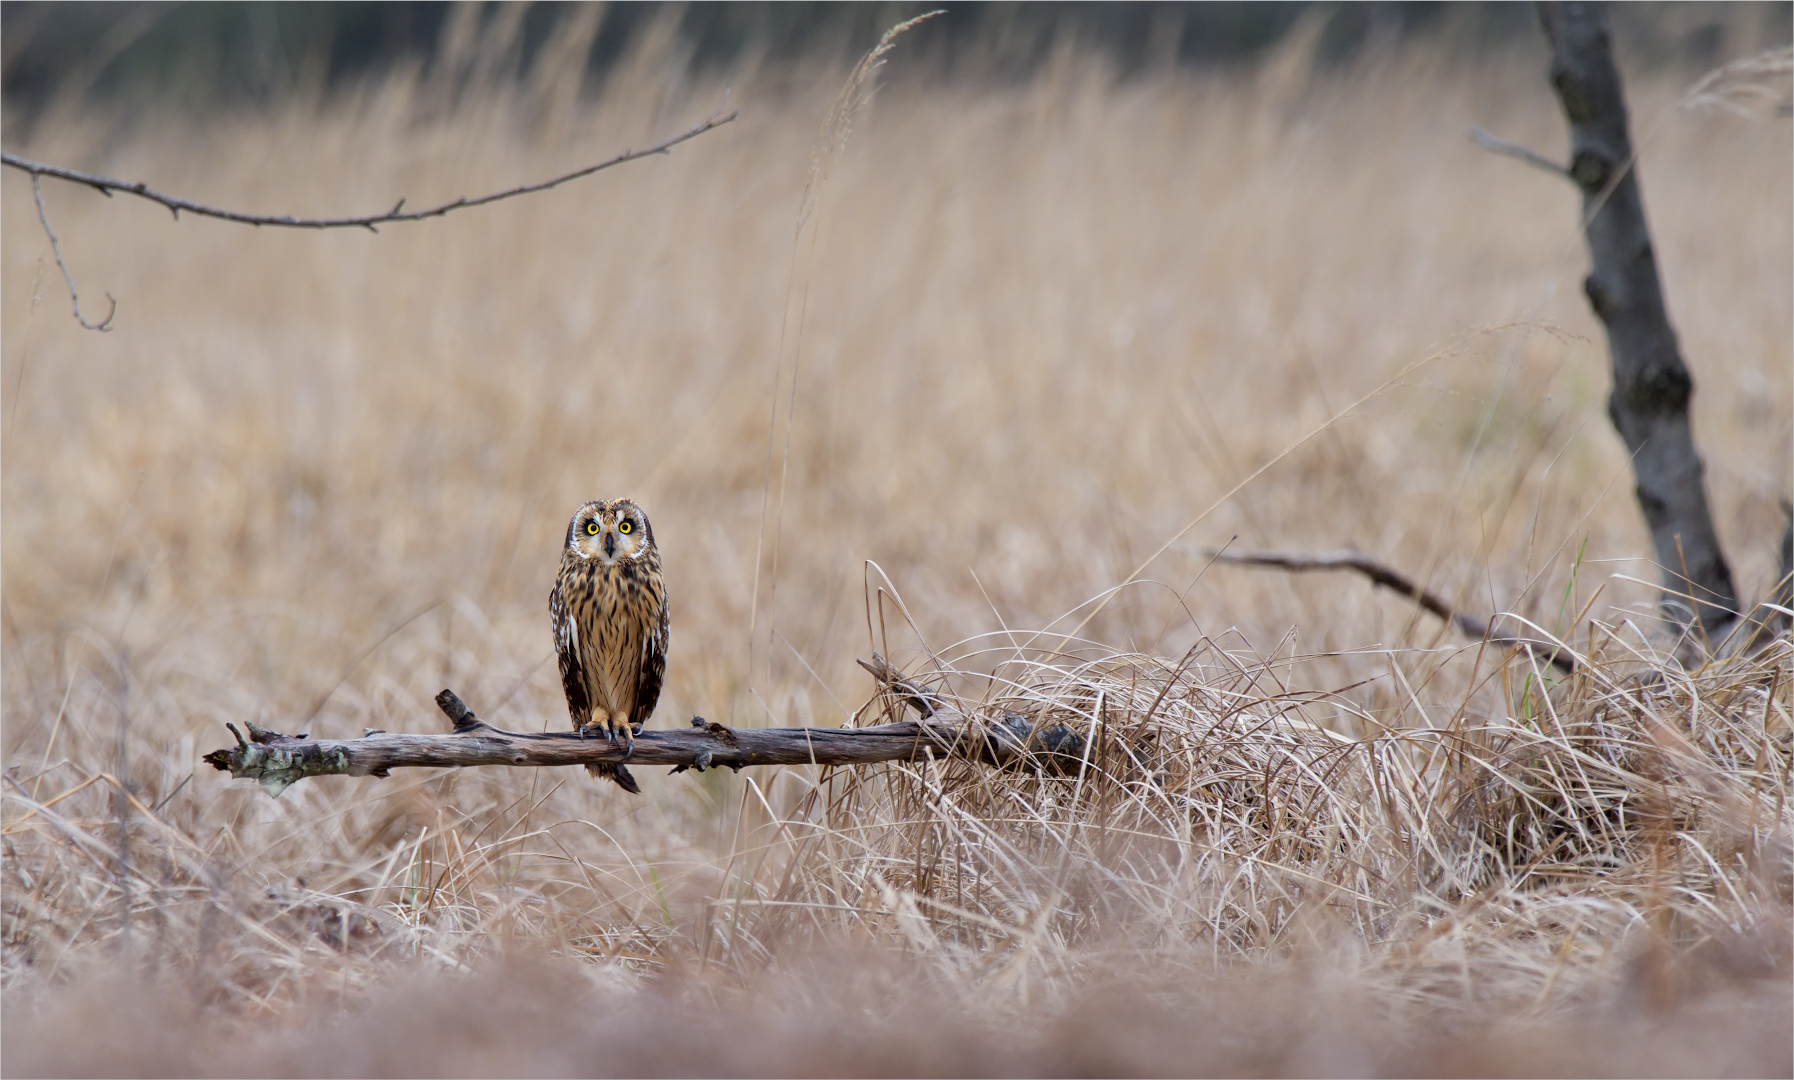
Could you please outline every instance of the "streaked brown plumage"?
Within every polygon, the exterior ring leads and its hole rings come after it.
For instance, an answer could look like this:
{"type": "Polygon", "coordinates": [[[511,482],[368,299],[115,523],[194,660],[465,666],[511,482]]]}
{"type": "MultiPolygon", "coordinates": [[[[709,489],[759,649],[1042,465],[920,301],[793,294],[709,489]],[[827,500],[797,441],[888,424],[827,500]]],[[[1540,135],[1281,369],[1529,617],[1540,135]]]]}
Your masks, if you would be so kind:
{"type": "MultiPolygon", "coordinates": [[[[669,631],[667,600],[659,555],[647,517],[630,499],[588,502],[575,513],[568,527],[558,578],[549,598],[563,685],[574,729],[629,744],[656,707],[663,680],[669,631]]],[[[632,776],[623,765],[587,765],[593,776],[609,776],[630,792],[640,792],[632,776]]]]}

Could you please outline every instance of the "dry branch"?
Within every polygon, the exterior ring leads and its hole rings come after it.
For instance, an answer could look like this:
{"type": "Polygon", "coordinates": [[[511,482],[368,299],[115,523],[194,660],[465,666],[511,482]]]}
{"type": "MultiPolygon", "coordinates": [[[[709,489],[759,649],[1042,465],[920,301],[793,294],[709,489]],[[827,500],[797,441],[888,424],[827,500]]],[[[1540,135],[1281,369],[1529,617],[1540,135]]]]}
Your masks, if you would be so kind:
{"type": "Polygon", "coordinates": [[[1575,671],[1576,661],[1561,644],[1498,633],[1492,630],[1491,622],[1457,610],[1436,595],[1418,586],[1404,575],[1357,552],[1306,554],[1278,552],[1241,552],[1211,551],[1204,554],[1217,561],[1296,572],[1350,570],[1363,574],[1373,582],[1412,599],[1422,608],[1455,625],[1465,634],[1501,646],[1527,649],[1565,672],[1575,671]]]}
{"type": "Polygon", "coordinates": [[[387,776],[393,768],[486,766],[545,767],[606,763],[674,766],[674,772],[727,766],[735,770],[756,765],[849,765],[959,757],[997,767],[1019,765],[1059,774],[1075,769],[1082,752],[1081,738],[1062,726],[1034,732],[1027,717],[1008,712],[995,725],[976,722],[930,694],[926,698],[875,655],[874,661],[899,701],[926,711],[925,719],[861,728],[731,728],[695,717],[685,730],[645,730],[635,737],[633,749],[573,732],[520,733],[501,730],[480,720],[453,691],[444,689],[435,700],[454,726],[451,733],[431,735],[396,734],[372,729],[360,739],[322,740],[284,735],[247,722],[248,739],[228,724],[238,746],[207,753],[203,760],[237,778],[257,779],[269,794],[276,797],[297,780],[320,775],[387,776]]]}
{"type": "Polygon", "coordinates": [[[357,216],[330,218],[305,218],[288,215],[262,215],[215,207],[157,191],[141,181],[124,181],[23,158],[11,153],[0,152],[0,164],[26,172],[31,176],[39,217],[72,296],[77,321],[86,329],[106,331],[117,305],[104,321],[93,325],[81,316],[78,292],[63,260],[56,238],[50,226],[39,189],[40,177],[49,177],[90,187],[111,198],[115,191],[136,196],[168,208],[178,222],[181,212],[247,225],[318,230],[360,228],[377,233],[380,224],[419,221],[547,190],[633,160],[670,152],[671,148],[737,119],[738,111],[717,112],[685,131],[642,150],[627,150],[612,158],[547,180],[474,197],[465,197],[421,210],[405,211],[403,197],[388,211],[357,216]]]}
{"type": "Polygon", "coordinates": [[[71,295],[73,318],[85,329],[101,332],[108,332],[117,308],[117,301],[108,293],[107,297],[110,305],[108,315],[97,324],[91,323],[82,315],[78,291],[61,253],[59,241],[50,224],[42,196],[38,173],[31,176],[32,190],[40,223],[50,243],[55,261],[64,278],[71,295]]]}
{"type": "Polygon", "coordinates": [[[608,160],[543,181],[475,197],[463,197],[424,210],[404,211],[404,198],[391,209],[381,213],[339,218],[302,218],[289,215],[260,215],[209,206],[155,191],[142,182],[123,181],[29,160],[7,153],[0,153],[0,163],[27,172],[34,177],[47,176],[92,187],[109,196],[115,191],[135,195],[168,208],[177,219],[181,212],[258,226],[316,229],[364,228],[375,232],[380,224],[421,220],[546,190],[615,166],[670,151],[673,147],[737,119],[737,111],[716,113],[684,132],[642,150],[628,150],[608,160]]]}

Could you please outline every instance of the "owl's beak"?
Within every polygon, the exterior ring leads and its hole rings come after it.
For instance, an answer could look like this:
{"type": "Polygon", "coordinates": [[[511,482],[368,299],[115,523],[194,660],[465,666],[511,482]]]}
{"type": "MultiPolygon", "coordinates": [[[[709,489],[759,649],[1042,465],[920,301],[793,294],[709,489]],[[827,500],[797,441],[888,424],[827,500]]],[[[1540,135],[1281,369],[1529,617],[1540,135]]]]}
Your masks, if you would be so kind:
{"type": "Polygon", "coordinates": [[[614,557],[616,544],[616,537],[614,533],[610,532],[606,532],[603,542],[606,555],[614,557]]]}

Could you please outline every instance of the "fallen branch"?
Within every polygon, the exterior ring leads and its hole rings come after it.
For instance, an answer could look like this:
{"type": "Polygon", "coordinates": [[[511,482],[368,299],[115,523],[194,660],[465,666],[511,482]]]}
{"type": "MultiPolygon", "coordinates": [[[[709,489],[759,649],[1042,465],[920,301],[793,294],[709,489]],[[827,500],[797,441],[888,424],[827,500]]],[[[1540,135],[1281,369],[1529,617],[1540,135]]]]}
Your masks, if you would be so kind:
{"type": "Polygon", "coordinates": [[[159,192],[140,181],[125,181],[22,158],[12,153],[0,152],[0,164],[26,172],[31,176],[40,219],[73,298],[76,319],[84,328],[105,331],[111,321],[111,313],[100,324],[90,324],[80,315],[78,291],[65,265],[44,209],[39,186],[39,177],[49,177],[90,187],[111,198],[115,191],[136,196],[168,208],[178,222],[181,212],[247,225],[318,230],[359,228],[378,233],[378,225],[423,220],[547,190],[621,164],[670,151],[674,147],[737,119],[738,111],[717,112],[683,132],[643,150],[628,150],[610,159],[553,178],[476,197],[463,197],[425,209],[405,211],[403,197],[388,211],[349,217],[305,218],[288,215],[261,215],[216,207],[159,192]]]}
{"type": "Polygon", "coordinates": [[[1492,630],[1490,622],[1457,610],[1436,595],[1418,586],[1404,575],[1357,552],[1306,554],[1275,552],[1244,552],[1210,551],[1205,556],[1221,562],[1281,569],[1293,572],[1351,570],[1363,574],[1373,582],[1414,600],[1420,607],[1457,626],[1466,635],[1502,646],[1527,649],[1565,672],[1574,672],[1577,663],[1561,644],[1498,633],[1492,630]]]}
{"type": "MultiPolygon", "coordinates": [[[[256,779],[275,798],[298,780],[319,775],[386,776],[395,768],[488,766],[545,767],[607,763],[674,766],[672,772],[767,765],[850,765],[958,757],[996,767],[1023,766],[1062,776],[1075,771],[1082,754],[1082,738],[1061,725],[1034,732],[1027,717],[1010,712],[997,724],[977,723],[929,694],[927,719],[860,728],[730,728],[695,716],[689,729],[643,731],[635,737],[633,749],[573,732],[521,733],[501,730],[480,720],[453,691],[444,689],[435,700],[454,726],[451,733],[430,735],[397,734],[371,729],[360,739],[321,740],[283,735],[246,722],[247,738],[229,723],[238,746],[207,753],[203,760],[236,778],[256,779]]],[[[876,664],[890,676],[885,685],[907,684],[875,655],[876,664]]],[[[917,700],[899,691],[899,699],[913,706],[917,700]]]]}

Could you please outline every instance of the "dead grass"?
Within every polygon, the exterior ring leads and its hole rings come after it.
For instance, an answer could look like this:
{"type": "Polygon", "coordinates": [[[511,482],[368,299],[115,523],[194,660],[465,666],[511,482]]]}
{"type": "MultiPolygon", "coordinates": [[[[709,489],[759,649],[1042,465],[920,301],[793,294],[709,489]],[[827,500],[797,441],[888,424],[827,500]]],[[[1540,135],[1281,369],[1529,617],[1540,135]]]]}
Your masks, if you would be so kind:
{"type": "MultiPolygon", "coordinates": [[[[2,436],[6,1073],[1786,1072],[1793,872],[1791,646],[1687,670],[1651,635],[1648,548],[1604,407],[1604,345],[1580,298],[1574,191],[1468,144],[1473,124],[1548,151],[1563,137],[1535,55],[1465,60],[1419,46],[1326,75],[1290,52],[1249,73],[1119,80],[1073,53],[1026,86],[891,85],[806,198],[814,132],[844,73],[739,72],[737,125],[580,187],[377,236],[245,231],[54,186],[45,195],[82,288],[121,299],[114,334],[75,329],[19,178],[0,188],[5,425],[2,436]],[[961,766],[646,777],[638,800],[552,771],[307,780],[277,801],[195,766],[232,718],[335,736],[429,726],[442,685],[505,727],[564,725],[544,605],[564,516],[587,497],[630,493],[651,511],[673,586],[674,649],[658,723],[839,724],[884,714],[852,660],[876,648],[972,710],[1085,732],[1091,752],[1062,778],[961,766]],[[1236,537],[1252,547],[1363,547],[1478,610],[1518,612],[1584,661],[1574,677],[1482,649],[1363,584],[1206,567],[1200,552],[1236,537]],[[1186,527],[1135,584],[1109,592],[1186,527]]],[[[599,157],[706,112],[720,94],[667,75],[677,60],[650,41],[598,100],[581,102],[553,72],[442,106],[440,88],[404,73],[352,96],[255,115],[129,127],[73,113],[38,125],[19,152],[249,209],[336,212],[496,188],[599,157]]],[[[1673,312],[1697,380],[1696,423],[1721,530],[1748,596],[1767,591],[1790,469],[1791,167],[1786,124],[1672,109],[1690,78],[1635,73],[1644,180],[1673,312]]]]}

